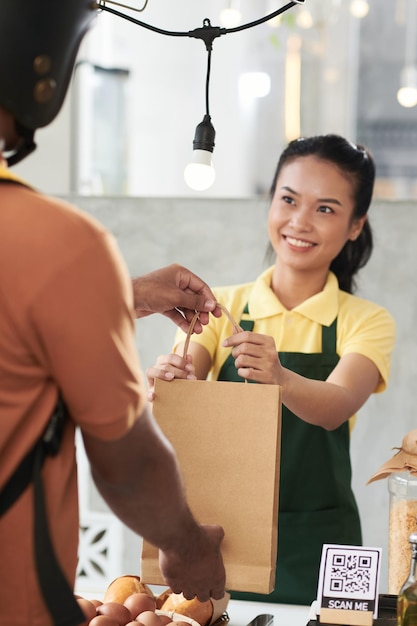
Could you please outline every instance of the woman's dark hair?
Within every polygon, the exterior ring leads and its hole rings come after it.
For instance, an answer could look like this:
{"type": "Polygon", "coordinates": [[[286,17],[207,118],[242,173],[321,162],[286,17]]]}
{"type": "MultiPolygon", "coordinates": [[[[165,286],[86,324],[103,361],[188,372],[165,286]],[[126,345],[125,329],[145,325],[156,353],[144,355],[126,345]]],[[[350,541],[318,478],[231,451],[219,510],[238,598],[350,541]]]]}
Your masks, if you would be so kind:
{"type": "MultiPolygon", "coordinates": [[[[353,183],[354,206],[352,220],[360,218],[367,214],[372,198],[375,176],[375,165],[371,154],[364,146],[354,145],[339,135],[330,134],[297,139],[290,142],[281,154],[274,176],[270,191],[271,200],[275,192],[277,180],[282,168],[290,162],[301,157],[313,156],[332,163],[351,179],[353,183]]],[[[355,287],[354,277],[360,268],[364,267],[371,255],[373,247],[373,240],[371,227],[367,218],[358,238],[354,241],[348,240],[338,255],[331,263],[330,269],[337,276],[340,288],[345,291],[352,293],[355,287]]]]}

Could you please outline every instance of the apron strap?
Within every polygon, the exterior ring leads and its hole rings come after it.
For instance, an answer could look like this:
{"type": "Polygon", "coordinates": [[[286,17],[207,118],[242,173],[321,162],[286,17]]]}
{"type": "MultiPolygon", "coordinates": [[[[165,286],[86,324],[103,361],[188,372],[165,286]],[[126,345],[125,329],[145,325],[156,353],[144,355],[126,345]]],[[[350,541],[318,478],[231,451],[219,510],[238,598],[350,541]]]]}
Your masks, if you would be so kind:
{"type": "MultiPolygon", "coordinates": [[[[252,331],[254,326],[254,322],[253,320],[245,319],[247,320],[242,319],[239,321],[239,325],[243,330],[248,331],[252,331]]],[[[248,304],[247,302],[242,313],[242,315],[249,315],[248,304]]]]}
{"type": "MultiPolygon", "coordinates": [[[[336,353],[337,337],[337,316],[330,326],[322,326],[322,353],[332,353],[332,354],[336,353]]],[[[239,326],[246,331],[252,331],[254,326],[254,321],[247,319],[241,319],[239,322],[239,326]]],[[[249,315],[248,303],[247,302],[241,315],[249,315]]]]}
{"type": "Polygon", "coordinates": [[[67,416],[67,409],[60,396],[56,407],[41,438],[23,460],[15,472],[0,492],[0,516],[6,512],[17,500],[32,481],[34,488],[34,531],[35,559],[39,583],[45,602],[52,617],[54,626],[77,626],[85,622],[85,617],[74,596],[73,591],[66,578],[55,555],[49,532],[42,477],[42,466],[47,455],[54,456],[59,452],[64,426],[67,416]]]}
{"type": "Polygon", "coordinates": [[[322,353],[332,353],[332,354],[336,353],[337,337],[337,316],[330,326],[322,326],[322,353]]]}

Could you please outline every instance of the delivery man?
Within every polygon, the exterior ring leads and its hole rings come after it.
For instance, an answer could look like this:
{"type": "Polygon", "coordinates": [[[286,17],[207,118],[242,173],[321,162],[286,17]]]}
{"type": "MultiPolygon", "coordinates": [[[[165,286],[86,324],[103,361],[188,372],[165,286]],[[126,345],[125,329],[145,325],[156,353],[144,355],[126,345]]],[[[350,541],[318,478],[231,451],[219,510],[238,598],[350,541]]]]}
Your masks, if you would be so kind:
{"type": "Polygon", "coordinates": [[[190,599],[222,598],[226,580],[220,547],[224,531],[218,526],[199,526],[189,510],[175,453],[156,425],[149,408],[134,339],[134,315],[143,316],[156,311],[167,315],[186,330],[193,310],[202,310],[201,323],[207,323],[209,311],[220,314],[210,289],[196,276],[180,266],[172,266],[135,280],[133,288],[114,239],[100,224],[70,205],[43,195],[12,174],[7,166],[21,160],[35,148],[34,132],[54,119],[64,100],[79,45],[98,9],[90,0],[2,0],[0,4],[0,529],[1,543],[0,576],[0,622],[2,626],[75,626],[85,621],[72,594],[76,570],[79,525],[74,435],[76,427],[81,430],[94,481],[107,504],[128,527],[160,548],[160,567],[168,586],[190,599]]]}

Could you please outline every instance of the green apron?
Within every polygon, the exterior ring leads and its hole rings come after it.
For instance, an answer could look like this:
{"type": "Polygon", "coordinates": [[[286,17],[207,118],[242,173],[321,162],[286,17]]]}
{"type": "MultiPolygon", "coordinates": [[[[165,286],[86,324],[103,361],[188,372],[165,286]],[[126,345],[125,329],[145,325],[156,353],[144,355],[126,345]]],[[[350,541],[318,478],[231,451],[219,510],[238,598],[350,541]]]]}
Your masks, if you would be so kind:
{"type": "MultiPolygon", "coordinates": [[[[239,592],[232,592],[232,599],[308,605],[316,598],[321,553],[323,543],[361,545],[362,541],[359,513],[351,485],[350,443],[349,426],[346,422],[333,431],[309,424],[300,419],[283,405],[278,528],[278,553],[276,571],[275,591],[268,595],[239,592]]],[[[325,381],[339,360],[336,350],[337,317],[330,327],[322,326],[322,352],[313,354],[282,352],[277,353],[283,366],[307,378],[325,381]]],[[[218,380],[244,382],[238,375],[233,358],[230,354],[221,369],[218,380]]],[[[239,323],[244,330],[252,330],[255,322],[242,319],[239,323]]],[[[247,305],[243,313],[248,313],[247,305]]]]}

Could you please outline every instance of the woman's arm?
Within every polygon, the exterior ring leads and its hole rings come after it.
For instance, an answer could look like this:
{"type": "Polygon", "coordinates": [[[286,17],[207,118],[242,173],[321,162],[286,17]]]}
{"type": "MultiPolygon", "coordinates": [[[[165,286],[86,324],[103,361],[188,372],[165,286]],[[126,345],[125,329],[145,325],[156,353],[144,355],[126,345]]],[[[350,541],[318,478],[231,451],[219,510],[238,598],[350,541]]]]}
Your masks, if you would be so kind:
{"type": "Polygon", "coordinates": [[[306,422],[321,426],[327,430],[333,430],[346,421],[360,409],[376,388],[379,380],[379,371],[373,362],[365,356],[355,353],[351,353],[342,357],[337,365],[326,381],[318,381],[305,378],[286,369],[283,378],[283,403],[295,414],[306,422]]]}
{"type": "Polygon", "coordinates": [[[331,430],[335,429],[355,414],[377,387],[380,375],[376,365],[365,356],[355,353],[348,354],[342,357],[337,365],[326,381],[319,381],[306,378],[281,366],[273,337],[246,331],[231,336],[223,342],[223,346],[232,347],[232,352],[239,375],[244,378],[265,384],[276,384],[282,386],[282,401],[291,411],[306,422],[331,430]]]}

